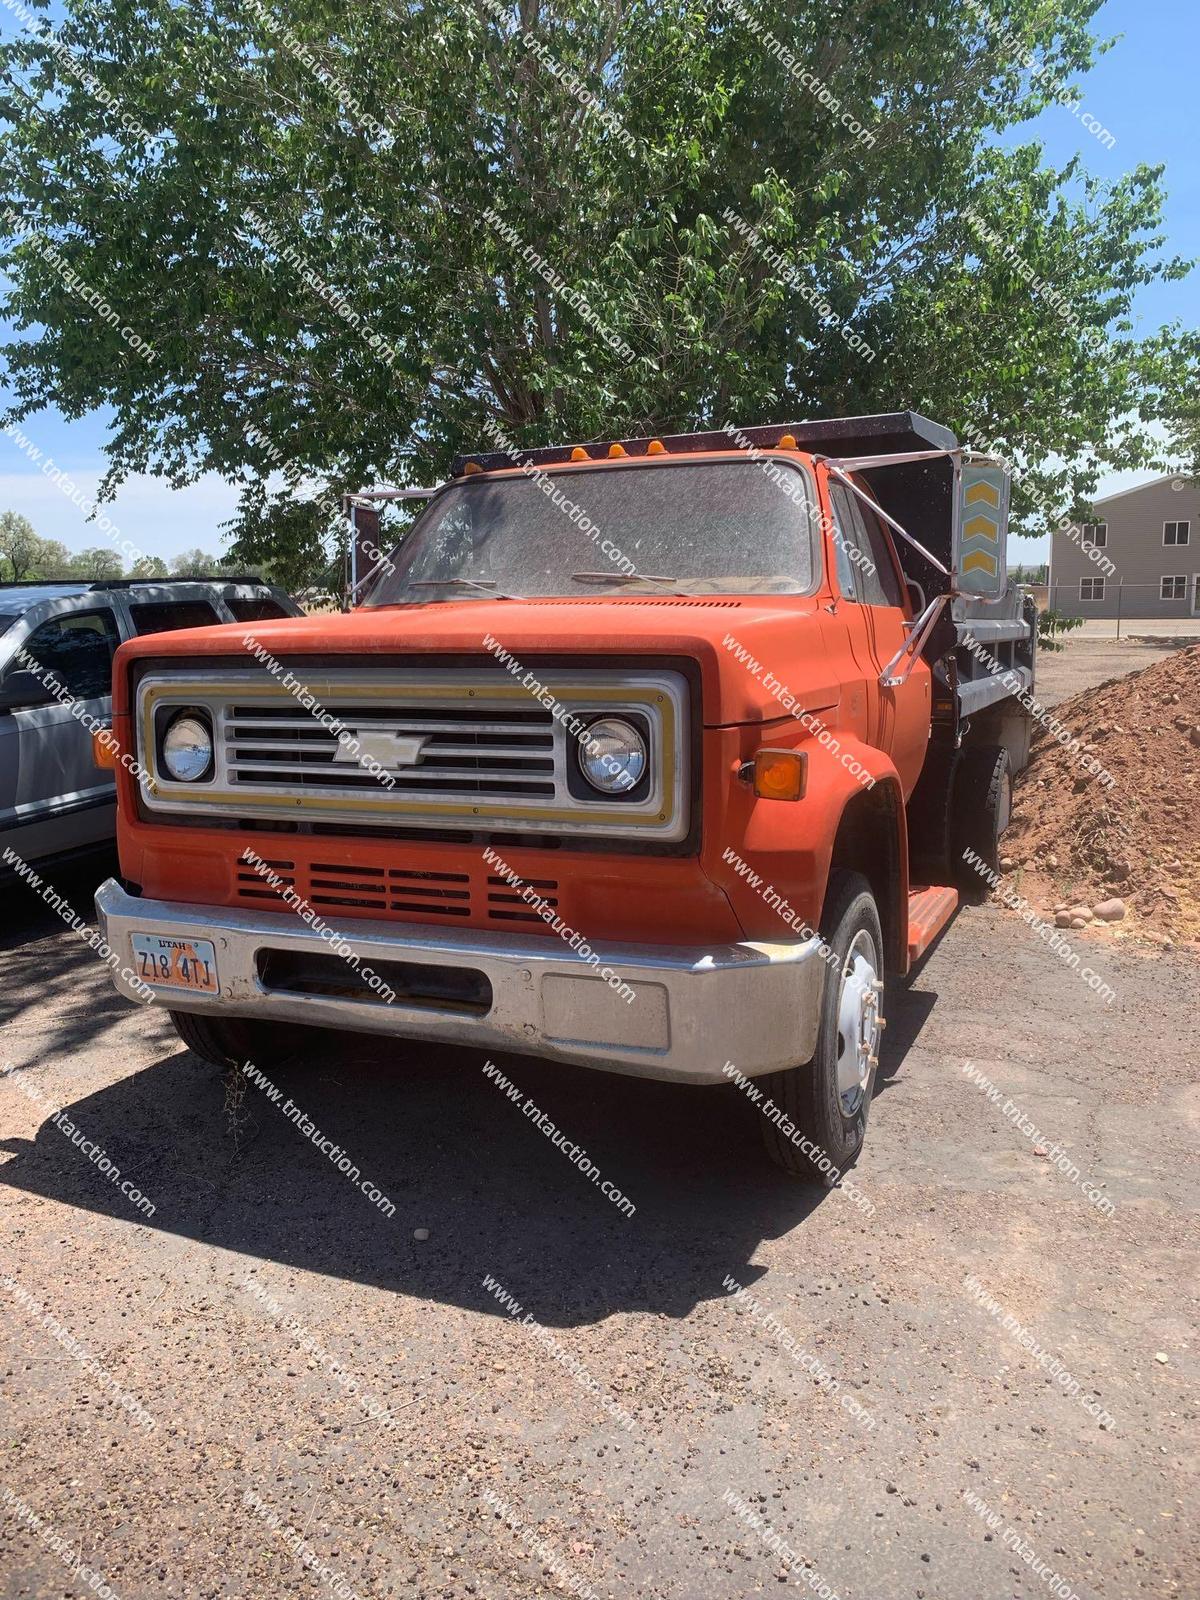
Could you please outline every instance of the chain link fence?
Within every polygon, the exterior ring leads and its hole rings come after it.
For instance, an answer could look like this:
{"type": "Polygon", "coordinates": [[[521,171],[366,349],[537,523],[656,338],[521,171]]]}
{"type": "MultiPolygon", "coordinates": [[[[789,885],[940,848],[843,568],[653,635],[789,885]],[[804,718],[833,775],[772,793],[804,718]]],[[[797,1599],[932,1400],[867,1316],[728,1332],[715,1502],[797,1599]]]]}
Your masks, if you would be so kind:
{"type": "MultiPolygon", "coordinates": [[[[1050,610],[1067,617],[1111,624],[1101,631],[1117,638],[1132,634],[1144,635],[1153,633],[1156,624],[1169,623],[1172,636],[1192,628],[1200,638],[1200,573],[1165,577],[1155,582],[1131,583],[1108,577],[1086,577],[1066,583],[1027,585],[1041,611],[1050,610]]],[[[1097,630],[1088,629],[1094,637],[1097,630]]]]}

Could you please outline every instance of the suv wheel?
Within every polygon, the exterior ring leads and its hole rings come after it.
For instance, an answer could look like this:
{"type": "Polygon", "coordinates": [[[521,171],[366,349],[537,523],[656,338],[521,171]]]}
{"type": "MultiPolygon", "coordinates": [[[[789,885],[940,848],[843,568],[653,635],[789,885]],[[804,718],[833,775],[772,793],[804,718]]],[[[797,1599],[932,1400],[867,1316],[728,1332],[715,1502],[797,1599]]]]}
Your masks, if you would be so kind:
{"type": "Polygon", "coordinates": [[[883,1018],[883,943],[878,910],[867,880],[859,874],[839,871],[831,875],[821,932],[838,961],[827,963],[816,1049],[812,1061],[756,1080],[773,1103],[759,1101],[764,1140],[771,1159],[791,1174],[832,1187],[861,1152],[875,1080],[883,1018]]]}

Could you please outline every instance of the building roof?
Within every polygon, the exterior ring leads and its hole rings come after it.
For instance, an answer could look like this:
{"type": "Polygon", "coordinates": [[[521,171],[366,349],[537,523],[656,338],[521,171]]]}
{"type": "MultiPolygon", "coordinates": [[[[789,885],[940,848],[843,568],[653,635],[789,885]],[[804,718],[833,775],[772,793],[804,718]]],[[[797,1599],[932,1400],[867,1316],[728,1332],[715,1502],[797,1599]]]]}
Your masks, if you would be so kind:
{"type": "Polygon", "coordinates": [[[1188,487],[1200,488],[1200,482],[1190,479],[1180,471],[1163,475],[1128,489],[1095,499],[1092,504],[1098,507],[1171,481],[1177,480],[1188,487]]]}

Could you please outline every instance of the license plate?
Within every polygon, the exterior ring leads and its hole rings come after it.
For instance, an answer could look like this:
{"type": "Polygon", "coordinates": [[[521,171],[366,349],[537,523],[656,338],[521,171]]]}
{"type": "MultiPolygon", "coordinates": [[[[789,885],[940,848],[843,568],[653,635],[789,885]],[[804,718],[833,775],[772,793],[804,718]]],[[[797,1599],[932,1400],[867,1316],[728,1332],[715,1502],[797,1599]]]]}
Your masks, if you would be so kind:
{"type": "Polygon", "coordinates": [[[185,938],[170,938],[144,933],[133,933],[131,937],[137,974],[144,982],[155,987],[215,994],[220,992],[214,946],[211,941],[185,938]]]}

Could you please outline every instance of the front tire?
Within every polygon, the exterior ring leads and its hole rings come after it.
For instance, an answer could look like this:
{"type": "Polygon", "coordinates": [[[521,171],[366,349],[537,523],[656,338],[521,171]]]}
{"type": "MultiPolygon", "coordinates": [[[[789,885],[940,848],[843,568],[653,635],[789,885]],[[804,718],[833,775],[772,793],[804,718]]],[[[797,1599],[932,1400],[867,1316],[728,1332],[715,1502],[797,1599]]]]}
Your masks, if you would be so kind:
{"type": "Polygon", "coordinates": [[[169,1014],[181,1042],[202,1061],[220,1069],[239,1068],[248,1060],[258,1067],[277,1070],[296,1058],[300,1051],[305,1030],[293,1025],[258,1022],[246,1019],[217,1017],[171,1010],[169,1014]]]}
{"type": "Polygon", "coordinates": [[[832,1188],[861,1152],[875,1080],[883,1018],[883,940],[877,906],[866,878],[841,870],[831,875],[820,932],[837,959],[827,963],[816,1049],[811,1061],[756,1080],[766,1094],[759,1104],[767,1153],[777,1165],[794,1175],[832,1188]]]}

